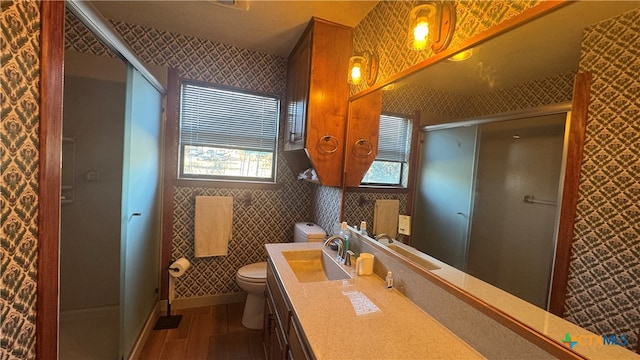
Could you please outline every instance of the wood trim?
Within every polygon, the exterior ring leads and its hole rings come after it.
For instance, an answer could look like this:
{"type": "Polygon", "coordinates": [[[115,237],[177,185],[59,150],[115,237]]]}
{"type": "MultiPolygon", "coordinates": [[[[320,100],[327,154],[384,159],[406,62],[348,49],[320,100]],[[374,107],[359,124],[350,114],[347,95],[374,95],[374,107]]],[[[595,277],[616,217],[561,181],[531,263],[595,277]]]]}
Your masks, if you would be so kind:
{"type": "MultiPolygon", "coordinates": [[[[418,178],[418,171],[419,165],[418,160],[420,157],[421,150],[420,141],[420,128],[421,112],[417,109],[413,116],[412,125],[412,134],[409,158],[409,177],[407,186],[408,190],[407,205],[405,213],[407,215],[412,216],[416,193],[416,186],[418,178]]],[[[411,235],[407,236],[405,234],[405,242],[409,244],[411,243],[411,235]]]]}
{"type": "MultiPolygon", "coordinates": [[[[639,327],[638,336],[637,338],[639,339],[638,341],[637,348],[636,352],[639,354],[640,354],[640,329],[639,327]]],[[[640,327],[640,324],[639,325],[640,327]]]]}
{"type": "Polygon", "coordinates": [[[566,295],[572,242],[574,231],[574,225],[578,195],[578,191],[581,168],[590,93],[592,73],[578,73],[575,77],[571,118],[567,138],[567,154],[563,188],[562,189],[562,199],[552,280],[549,305],[549,311],[558,316],[562,317],[566,295]]]}
{"type": "Polygon", "coordinates": [[[36,336],[36,359],[57,359],[58,353],[59,268],[60,220],[62,126],[64,43],[65,2],[61,1],[41,1],[41,16],[40,99],[39,189],[38,232],[37,297],[36,336]]]}
{"type": "Polygon", "coordinates": [[[178,147],[177,142],[178,135],[179,109],[180,79],[178,70],[174,68],[168,68],[165,121],[164,158],[163,192],[162,201],[162,227],[161,250],[160,299],[168,299],[168,267],[171,262],[172,250],[173,226],[173,190],[174,186],[173,179],[175,179],[177,172],[178,147]]]}
{"type": "Polygon", "coordinates": [[[476,46],[512,29],[522,25],[564,5],[571,3],[570,0],[557,0],[552,1],[542,1],[537,5],[522,12],[492,27],[488,30],[462,41],[458,46],[446,49],[394,75],[387,79],[350,97],[350,102],[382,88],[392,83],[397,82],[420,70],[450,57],[456,53],[476,46]]]}

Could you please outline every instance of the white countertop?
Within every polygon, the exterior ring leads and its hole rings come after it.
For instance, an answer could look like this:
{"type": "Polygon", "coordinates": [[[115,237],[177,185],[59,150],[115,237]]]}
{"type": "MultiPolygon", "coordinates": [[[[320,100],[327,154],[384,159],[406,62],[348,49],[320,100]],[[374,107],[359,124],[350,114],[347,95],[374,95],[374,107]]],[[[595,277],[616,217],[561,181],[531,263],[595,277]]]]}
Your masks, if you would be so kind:
{"type": "Polygon", "coordinates": [[[266,250],[275,267],[276,273],[282,284],[313,353],[317,359],[424,359],[428,358],[449,359],[480,359],[484,357],[397,291],[393,289],[386,289],[384,280],[375,275],[365,276],[357,276],[353,268],[349,268],[352,279],[302,283],[298,281],[293,271],[282,254],[283,251],[315,249],[322,248],[322,243],[286,243],[284,244],[266,244],[266,250]]]}

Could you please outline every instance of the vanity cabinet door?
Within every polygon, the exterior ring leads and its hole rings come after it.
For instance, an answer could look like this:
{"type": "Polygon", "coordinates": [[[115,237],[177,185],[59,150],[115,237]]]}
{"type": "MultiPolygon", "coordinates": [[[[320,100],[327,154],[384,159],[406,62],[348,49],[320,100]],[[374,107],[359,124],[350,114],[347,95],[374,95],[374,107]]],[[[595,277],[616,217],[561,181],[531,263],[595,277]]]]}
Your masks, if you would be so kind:
{"type": "Polygon", "coordinates": [[[291,322],[290,322],[288,342],[289,344],[289,350],[288,354],[290,359],[298,360],[311,359],[308,349],[305,343],[304,336],[301,331],[299,326],[295,318],[292,318],[291,322]]]}

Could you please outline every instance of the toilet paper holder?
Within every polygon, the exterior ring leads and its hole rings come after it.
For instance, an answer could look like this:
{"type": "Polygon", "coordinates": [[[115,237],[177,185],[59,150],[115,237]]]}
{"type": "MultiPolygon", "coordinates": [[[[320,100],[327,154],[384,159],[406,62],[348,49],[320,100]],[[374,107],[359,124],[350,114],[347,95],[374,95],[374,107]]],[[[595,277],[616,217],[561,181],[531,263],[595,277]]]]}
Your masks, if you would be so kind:
{"type": "MultiPolygon", "coordinates": [[[[171,306],[170,295],[167,299],[167,315],[159,317],[156,324],[153,329],[156,330],[169,329],[173,329],[178,328],[182,318],[182,315],[171,315],[171,306]]],[[[183,258],[173,261],[173,259],[167,267],[168,271],[168,283],[170,283],[170,278],[176,276],[180,276],[183,274],[176,275],[172,275],[171,272],[178,273],[182,271],[186,271],[190,265],[186,259],[183,258]],[[180,266],[174,267],[176,263],[182,260],[186,262],[186,266],[180,266]]]]}

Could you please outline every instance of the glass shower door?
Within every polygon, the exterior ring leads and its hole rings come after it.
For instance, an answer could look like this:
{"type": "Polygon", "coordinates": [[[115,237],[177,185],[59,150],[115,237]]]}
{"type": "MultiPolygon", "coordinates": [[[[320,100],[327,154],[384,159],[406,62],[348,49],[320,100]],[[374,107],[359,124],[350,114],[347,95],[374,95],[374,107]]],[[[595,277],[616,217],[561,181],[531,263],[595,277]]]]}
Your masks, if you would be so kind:
{"type": "Polygon", "coordinates": [[[412,232],[412,246],[436,258],[461,270],[465,270],[468,233],[473,189],[477,126],[469,126],[432,131],[425,133],[421,157],[421,163],[417,189],[412,232]]]}
{"type": "Polygon", "coordinates": [[[128,358],[142,329],[158,298],[160,241],[160,194],[162,115],[162,95],[132,66],[128,64],[125,115],[121,236],[121,344],[120,348],[121,356],[128,358]]]}

